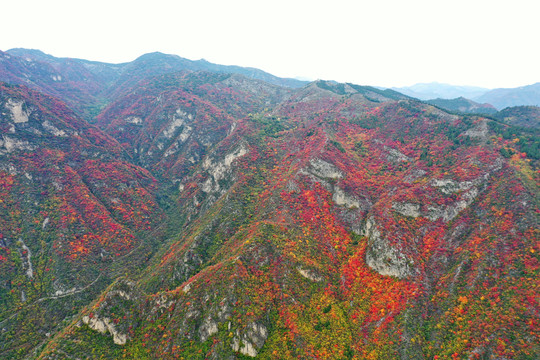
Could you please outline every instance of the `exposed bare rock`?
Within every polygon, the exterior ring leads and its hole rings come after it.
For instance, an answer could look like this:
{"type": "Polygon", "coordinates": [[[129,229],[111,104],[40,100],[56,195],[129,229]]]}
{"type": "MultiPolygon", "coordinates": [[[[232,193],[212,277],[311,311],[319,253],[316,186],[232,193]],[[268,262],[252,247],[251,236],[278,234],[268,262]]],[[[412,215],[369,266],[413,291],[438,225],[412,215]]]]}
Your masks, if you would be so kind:
{"type": "Polygon", "coordinates": [[[336,186],[334,189],[334,193],[332,199],[336,205],[340,206],[344,206],[348,208],[365,208],[363,201],[354,196],[350,195],[346,193],[340,188],[336,186]]]}
{"type": "Polygon", "coordinates": [[[24,123],[28,122],[29,118],[29,113],[23,109],[24,102],[11,99],[8,99],[8,100],[5,105],[11,112],[12,118],[15,123],[24,123]]]}
{"type": "Polygon", "coordinates": [[[17,150],[34,150],[36,147],[32,145],[27,141],[18,139],[15,139],[5,135],[3,135],[0,141],[0,154],[10,153],[17,150]],[[5,150],[1,150],[2,146],[5,150]]]}
{"type": "Polygon", "coordinates": [[[254,322],[251,323],[246,326],[245,333],[241,334],[237,329],[236,335],[233,339],[231,347],[234,351],[238,351],[242,354],[252,357],[256,357],[258,353],[258,349],[262,348],[268,336],[268,332],[265,326],[254,322]]]}
{"type": "Polygon", "coordinates": [[[50,122],[47,120],[46,120],[42,122],[42,124],[43,128],[53,135],[56,136],[62,137],[66,137],[67,135],[67,133],[65,131],[61,130],[56,127],[50,122]]]}
{"type": "Polygon", "coordinates": [[[413,160],[407,156],[396,149],[388,147],[389,146],[384,146],[384,148],[387,152],[387,159],[388,161],[399,162],[407,162],[413,160]]]}
{"type": "Polygon", "coordinates": [[[83,323],[87,324],[90,328],[104,334],[108,332],[113,336],[113,340],[115,344],[120,345],[124,345],[127,341],[127,335],[117,331],[114,324],[112,323],[110,319],[106,317],[101,319],[96,316],[92,317],[85,315],[82,319],[83,323]]]}
{"type": "Polygon", "coordinates": [[[300,173],[311,174],[323,179],[339,179],[343,177],[342,172],[334,165],[318,158],[310,160],[310,165],[308,168],[300,170],[300,173]]]}
{"type": "Polygon", "coordinates": [[[463,135],[475,138],[486,138],[488,133],[488,131],[487,120],[483,119],[476,125],[476,126],[464,132],[463,135]]]}
{"type": "Polygon", "coordinates": [[[448,195],[454,193],[465,190],[469,190],[474,184],[480,181],[471,181],[457,182],[453,180],[449,179],[436,179],[432,181],[432,186],[439,188],[443,193],[448,195]]]}
{"type": "Polygon", "coordinates": [[[298,272],[304,277],[312,281],[316,282],[320,282],[324,280],[324,278],[316,274],[312,271],[310,270],[302,269],[301,267],[297,267],[298,272]]]}
{"type": "Polygon", "coordinates": [[[205,342],[210,336],[218,332],[218,324],[209,317],[208,316],[203,322],[199,328],[199,334],[201,342],[205,342]]]}
{"type": "Polygon", "coordinates": [[[404,181],[407,183],[412,183],[426,175],[426,171],[421,169],[416,169],[412,171],[409,174],[404,177],[404,181]]]}
{"type": "Polygon", "coordinates": [[[191,290],[192,284],[193,283],[189,283],[185,285],[182,289],[183,292],[187,294],[191,290]]]}
{"type": "Polygon", "coordinates": [[[43,222],[42,225],[42,229],[45,229],[46,227],[49,223],[50,222],[50,218],[48,217],[46,217],[43,222]]]}
{"type": "Polygon", "coordinates": [[[420,204],[406,203],[394,203],[392,206],[393,209],[399,213],[405,216],[413,217],[415,218],[421,216],[420,208],[420,204]]]}
{"type": "Polygon", "coordinates": [[[219,181],[225,178],[228,172],[230,171],[232,163],[237,159],[247,154],[248,150],[244,144],[242,144],[232,152],[228,154],[222,159],[218,160],[208,157],[204,160],[202,165],[204,170],[208,171],[210,177],[202,185],[202,190],[207,193],[212,192],[221,192],[219,181]]]}
{"type": "Polygon", "coordinates": [[[446,222],[447,222],[455,218],[459,213],[465,209],[472,203],[479,193],[478,188],[473,188],[468,191],[462,194],[460,199],[454,203],[445,207],[435,206],[432,205],[428,206],[428,211],[426,215],[430,220],[435,221],[441,218],[446,222]]]}
{"type": "Polygon", "coordinates": [[[187,113],[181,109],[177,109],[174,115],[172,120],[165,129],[161,133],[159,138],[170,139],[176,132],[179,129],[188,121],[193,121],[193,115],[187,113]]]}
{"type": "Polygon", "coordinates": [[[399,243],[393,244],[383,237],[374,220],[371,216],[367,221],[364,230],[364,235],[368,237],[368,248],[366,254],[366,264],[382,275],[394,276],[400,278],[406,278],[414,273],[412,266],[414,261],[401,251],[399,243]]]}
{"type": "Polygon", "coordinates": [[[118,345],[125,345],[129,338],[127,331],[130,325],[129,320],[118,321],[118,319],[114,320],[118,315],[117,305],[120,304],[123,311],[128,311],[131,306],[139,301],[141,296],[134,282],[124,279],[122,279],[112,286],[106,294],[104,298],[92,312],[82,317],[82,322],[87,325],[92,329],[104,334],[109,333],[113,338],[114,343],[118,345]]]}
{"type": "Polygon", "coordinates": [[[21,250],[19,250],[20,255],[23,262],[23,268],[25,269],[27,277],[30,279],[34,279],[34,274],[32,262],[32,255],[31,251],[22,239],[19,239],[18,244],[20,244],[21,248],[21,250]]]}
{"type": "Polygon", "coordinates": [[[127,123],[137,125],[142,125],[143,121],[141,117],[135,116],[130,116],[125,119],[126,124],[127,123]]]}

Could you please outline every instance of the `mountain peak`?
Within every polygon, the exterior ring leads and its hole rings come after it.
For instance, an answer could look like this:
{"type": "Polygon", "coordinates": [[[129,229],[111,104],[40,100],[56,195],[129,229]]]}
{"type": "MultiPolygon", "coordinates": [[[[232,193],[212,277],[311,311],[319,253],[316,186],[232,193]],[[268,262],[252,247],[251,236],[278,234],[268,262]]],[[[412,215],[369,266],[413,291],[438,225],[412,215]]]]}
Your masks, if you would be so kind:
{"type": "MultiPolygon", "coordinates": [[[[279,78],[258,69],[221,65],[154,52],[122,65],[53,58],[29,62],[15,55],[0,58],[0,89],[0,357],[7,359],[29,358],[53,360],[70,358],[133,359],[299,359],[409,359],[537,358],[538,318],[537,304],[540,142],[537,135],[538,108],[507,108],[502,119],[450,112],[389,89],[319,80],[307,84],[279,78]]],[[[482,107],[463,96],[446,102],[482,107]]]]}
{"type": "Polygon", "coordinates": [[[480,87],[444,84],[444,83],[433,82],[431,83],[418,83],[411,86],[396,88],[395,86],[393,89],[404,94],[423,100],[439,98],[446,99],[453,99],[458,97],[473,98],[482,95],[490,89],[480,87]]]}

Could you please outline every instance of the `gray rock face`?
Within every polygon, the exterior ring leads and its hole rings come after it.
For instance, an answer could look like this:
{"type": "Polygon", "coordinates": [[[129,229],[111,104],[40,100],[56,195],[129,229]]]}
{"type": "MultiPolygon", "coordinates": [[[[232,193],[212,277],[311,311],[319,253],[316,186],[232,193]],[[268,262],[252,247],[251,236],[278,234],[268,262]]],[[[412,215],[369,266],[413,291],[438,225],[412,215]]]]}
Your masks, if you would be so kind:
{"type": "Polygon", "coordinates": [[[343,176],[342,172],[334,165],[323,160],[319,159],[311,159],[309,167],[300,171],[300,173],[309,174],[315,175],[316,177],[324,179],[341,179],[343,176]]]}
{"type": "Polygon", "coordinates": [[[475,187],[462,194],[459,200],[452,204],[445,207],[439,206],[428,206],[428,211],[426,215],[431,221],[435,221],[441,218],[444,222],[448,222],[455,218],[459,213],[465,209],[472,203],[479,193],[478,189],[475,187]]]}
{"type": "Polygon", "coordinates": [[[415,169],[403,178],[405,182],[410,184],[426,175],[426,171],[421,169],[415,169]]]}
{"type": "Polygon", "coordinates": [[[202,165],[204,170],[206,170],[210,176],[202,185],[202,191],[206,193],[210,193],[212,192],[219,193],[223,192],[220,186],[219,181],[226,178],[227,174],[229,173],[233,162],[237,159],[247,154],[248,150],[242,143],[241,146],[236,149],[232,153],[226,154],[224,158],[219,160],[208,157],[205,159],[202,165]]]}
{"type": "Polygon", "coordinates": [[[480,138],[484,139],[487,137],[488,131],[487,120],[483,120],[473,128],[469,129],[462,134],[473,138],[480,138]]]}
{"type": "Polygon", "coordinates": [[[82,321],[86,324],[92,329],[104,334],[108,332],[113,336],[113,340],[115,344],[120,345],[124,345],[127,341],[127,335],[120,332],[116,329],[114,324],[110,320],[110,319],[106,317],[101,319],[96,316],[91,318],[88,316],[83,316],[82,321]]]}
{"type": "Polygon", "coordinates": [[[405,254],[399,250],[400,244],[391,244],[387,239],[383,237],[372,217],[367,220],[364,230],[364,235],[368,237],[368,249],[366,253],[366,264],[382,275],[393,276],[399,278],[406,278],[412,275],[415,271],[413,267],[414,262],[405,254]]]}
{"type": "Polygon", "coordinates": [[[218,324],[209,317],[204,320],[202,324],[199,328],[199,334],[201,342],[205,342],[210,336],[218,332],[218,324]]]}
{"type": "MultiPolygon", "coordinates": [[[[397,202],[392,204],[392,209],[400,215],[413,218],[424,217],[432,221],[450,222],[471,205],[486,186],[486,184],[493,172],[499,170],[503,165],[502,159],[497,159],[484,174],[472,180],[460,182],[452,179],[433,179],[426,185],[438,189],[443,195],[452,195],[455,199],[443,205],[433,204],[422,204],[410,202],[397,202]]],[[[403,249],[399,240],[390,242],[386,236],[378,228],[374,218],[369,216],[361,234],[368,237],[368,248],[366,254],[366,262],[369,266],[380,274],[394,276],[400,278],[405,278],[417,273],[412,260],[407,254],[407,249],[403,249]]]]}
{"type": "Polygon", "coordinates": [[[3,134],[1,139],[0,137],[0,155],[13,152],[19,150],[34,150],[37,146],[32,145],[27,141],[13,138],[3,134]],[[5,150],[1,149],[4,148],[5,150]]]}
{"type": "Polygon", "coordinates": [[[170,156],[176,153],[184,142],[189,138],[193,131],[193,127],[189,125],[193,122],[194,118],[192,114],[189,114],[181,109],[177,109],[173,115],[171,120],[168,124],[155,139],[156,147],[162,152],[171,140],[175,140],[164,153],[163,156],[166,157],[170,156]]]}
{"type": "Polygon", "coordinates": [[[66,137],[67,135],[67,133],[65,131],[61,130],[56,127],[50,122],[47,120],[46,120],[42,122],[42,124],[43,128],[53,135],[55,136],[62,137],[66,137]]]}
{"type": "Polygon", "coordinates": [[[384,148],[387,152],[387,159],[388,161],[397,162],[407,162],[413,160],[407,156],[396,149],[388,147],[389,146],[384,146],[384,148]]]}
{"type": "Polygon", "coordinates": [[[22,264],[27,276],[30,280],[34,278],[34,274],[32,262],[32,253],[31,251],[22,239],[19,239],[18,243],[21,247],[22,248],[18,251],[21,257],[22,264]]]}
{"type": "Polygon", "coordinates": [[[415,218],[421,216],[420,208],[420,204],[408,203],[394,203],[392,206],[393,209],[402,215],[415,218]]]}
{"type": "Polygon", "coordinates": [[[427,207],[423,207],[419,204],[415,204],[407,202],[395,203],[391,206],[394,210],[404,216],[417,217],[422,216],[434,221],[441,219],[445,222],[449,222],[459,215],[459,213],[469,207],[480,193],[489,179],[493,172],[499,170],[502,166],[502,159],[497,159],[489,168],[487,172],[477,178],[467,181],[456,181],[452,179],[434,179],[429,182],[429,185],[437,189],[442,193],[446,195],[457,195],[457,200],[447,205],[427,205],[427,207]]]}
{"type": "Polygon", "coordinates": [[[457,182],[453,180],[449,179],[436,179],[431,182],[433,187],[439,188],[441,192],[448,195],[454,193],[465,190],[469,190],[472,186],[479,183],[481,181],[471,181],[457,182]]]}
{"type": "Polygon", "coordinates": [[[320,282],[324,280],[324,278],[323,277],[318,275],[312,271],[310,270],[304,269],[300,267],[297,267],[298,272],[304,277],[312,281],[316,282],[320,282]]]}
{"type": "Polygon", "coordinates": [[[15,123],[24,123],[28,122],[29,118],[29,116],[28,112],[23,109],[24,102],[19,100],[19,101],[11,99],[8,99],[8,100],[5,105],[5,107],[11,111],[11,114],[12,118],[15,123]]]}
{"type": "Polygon", "coordinates": [[[351,209],[359,209],[366,210],[371,207],[371,203],[367,199],[363,199],[353,195],[348,194],[339,187],[334,185],[333,191],[333,195],[332,199],[336,205],[345,207],[351,209]]]}
{"type": "MultiPolygon", "coordinates": [[[[303,175],[306,177],[297,180],[299,183],[307,180],[314,183],[318,183],[324,188],[332,194],[332,199],[338,217],[350,230],[357,234],[361,234],[366,212],[372,208],[373,204],[367,196],[361,193],[357,193],[353,194],[344,190],[340,186],[340,181],[344,176],[343,172],[335,165],[315,157],[315,159],[310,160],[309,164],[298,172],[299,175],[303,175]]],[[[295,181],[289,181],[287,185],[287,190],[297,192],[301,189],[295,181]]]]}
{"type": "Polygon", "coordinates": [[[192,276],[196,268],[201,265],[203,261],[199,255],[196,250],[198,243],[194,242],[190,247],[184,254],[180,260],[176,263],[173,272],[173,278],[182,282],[188,280],[190,276],[192,276]]]}
{"type": "Polygon", "coordinates": [[[82,323],[87,324],[90,328],[103,334],[109,333],[113,338],[114,343],[118,345],[125,345],[129,338],[127,330],[130,324],[128,322],[116,321],[110,320],[114,318],[113,310],[119,303],[124,307],[129,306],[137,301],[140,295],[135,287],[135,283],[125,280],[121,280],[114,285],[106,294],[104,299],[99,306],[93,313],[82,317],[82,323]]]}
{"type": "Polygon", "coordinates": [[[236,335],[233,339],[231,346],[233,351],[237,351],[244,355],[252,357],[256,357],[259,349],[263,346],[268,336],[268,331],[264,325],[253,322],[246,326],[245,332],[241,335],[237,329],[236,335]]]}

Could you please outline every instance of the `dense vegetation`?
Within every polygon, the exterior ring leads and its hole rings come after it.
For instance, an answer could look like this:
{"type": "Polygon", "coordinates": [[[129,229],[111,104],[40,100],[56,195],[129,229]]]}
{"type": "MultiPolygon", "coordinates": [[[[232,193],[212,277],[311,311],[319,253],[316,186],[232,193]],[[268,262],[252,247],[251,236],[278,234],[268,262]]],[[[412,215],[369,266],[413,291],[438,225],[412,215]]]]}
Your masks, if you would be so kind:
{"type": "Polygon", "coordinates": [[[493,114],[497,112],[497,111],[492,105],[488,104],[480,104],[468,99],[462,97],[452,99],[441,99],[439,98],[425,101],[428,103],[439,107],[453,112],[464,113],[489,114],[493,114]]]}
{"type": "MultiPolygon", "coordinates": [[[[242,359],[254,357],[273,359],[537,359],[540,354],[539,302],[539,183],[538,132],[496,119],[473,115],[456,115],[388,90],[319,81],[294,90],[235,75],[185,71],[171,74],[157,74],[140,72],[126,83],[103,82],[97,96],[84,98],[100,110],[90,125],[88,107],[71,110],[59,91],[54,98],[22,86],[0,85],[0,357],[8,359],[242,359]]],[[[159,57],[152,56],[152,69],[159,65],[159,57]]],[[[52,65],[37,57],[41,68],[52,65]]]]}

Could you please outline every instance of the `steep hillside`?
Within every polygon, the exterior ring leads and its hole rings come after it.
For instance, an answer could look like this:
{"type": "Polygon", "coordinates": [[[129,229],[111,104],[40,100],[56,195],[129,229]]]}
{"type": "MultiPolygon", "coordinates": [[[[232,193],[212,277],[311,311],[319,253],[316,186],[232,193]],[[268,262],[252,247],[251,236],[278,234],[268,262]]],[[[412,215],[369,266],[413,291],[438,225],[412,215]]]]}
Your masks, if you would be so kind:
{"type": "Polygon", "coordinates": [[[540,129],[540,107],[536,106],[516,106],[514,107],[509,107],[502,110],[495,114],[495,117],[511,125],[529,128],[533,128],[540,129]]]}
{"type": "Polygon", "coordinates": [[[236,74],[199,71],[195,62],[162,54],[149,54],[116,70],[81,60],[51,58],[43,53],[14,50],[12,54],[0,53],[0,75],[12,84],[0,83],[0,358],[5,359],[294,359],[536,359],[540,357],[539,294],[540,211],[539,186],[540,142],[537,129],[514,125],[535,122],[528,111],[517,111],[524,120],[510,120],[510,109],[503,118],[453,114],[391,90],[318,80],[295,90],[236,74]],[[81,93],[68,90],[86,76],[91,79],[81,93]],[[60,73],[70,79],[66,88],[57,81],[60,73]]]}
{"type": "Polygon", "coordinates": [[[214,64],[203,60],[193,61],[174,55],[165,54],[157,52],[143,55],[131,62],[119,64],[115,64],[68,58],[57,58],[37,50],[21,49],[12,49],[6,52],[0,52],[0,81],[28,86],[43,93],[57,97],[65,102],[79,114],[87,120],[92,122],[101,109],[111,100],[144,79],[177,72],[190,72],[203,71],[220,74],[239,74],[248,78],[262,80],[268,83],[293,88],[302,87],[306,82],[293,79],[280,78],[258,69],[214,64]]]}
{"type": "Polygon", "coordinates": [[[142,264],[145,250],[150,255],[145,239],[151,241],[163,219],[163,213],[156,200],[157,183],[149,172],[127,162],[122,149],[115,140],[79,118],[58,100],[22,87],[0,84],[0,326],[0,358],[18,358],[46,339],[49,334],[60,330],[72,315],[94,298],[112,279],[142,264]]]}
{"type": "Polygon", "coordinates": [[[306,82],[293,79],[280,78],[255,68],[247,68],[236,66],[228,66],[215,64],[202,60],[195,61],[183,58],[176,55],[165,54],[157,52],[146,54],[141,56],[132,62],[126,65],[122,74],[115,85],[111,90],[113,94],[119,89],[124,89],[136,85],[142,78],[155,76],[182,71],[201,71],[224,74],[236,74],[243,75],[252,79],[262,80],[268,83],[276,85],[297,88],[302,87],[306,82]]]}
{"type": "Polygon", "coordinates": [[[90,119],[99,109],[104,100],[100,96],[101,92],[106,88],[108,83],[117,76],[117,69],[107,64],[95,63],[74,59],[60,59],[48,56],[39,51],[30,51],[17,49],[9,53],[0,51],[0,81],[13,84],[24,85],[41,92],[61,99],[80,115],[90,119]]]}
{"type": "Polygon", "coordinates": [[[202,160],[208,151],[227,136],[237,126],[237,120],[246,116],[251,112],[258,112],[266,106],[272,106],[284,99],[290,94],[290,90],[255,80],[250,80],[241,75],[219,74],[199,72],[195,73],[179,73],[160,76],[141,81],[133,88],[129,88],[105,109],[97,118],[97,125],[119,141],[132,155],[134,161],[174,181],[179,181],[193,170],[202,160]]]}
{"type": "Polygon", "coordinates": [[[428,103],[442,108],[454,112],[465,113],[488,114],[493,114],[498,111],[490,104],[480,104],[468,99],[462,97],[452,99],[444,99],[438,98],[425,101],[428,103]]]}
{"type": "Polygon", "coordinates": [[[536,83],[531,85],[514,88],[506,88],[494,89],[480,96],[471,98],[474,100],[483,103],[490,103],[498,109],[503,109],[507,107],[526,105],[536,106],[540,106],[540,83],[536,83]]]}
{"type": "MultiPolygon", "coordinates": [[[[239,358],[256,356],[270,359],[303,358],[409,359],[414,358],[505,358],[534,359],[538,353],[538,187],[537,161],[530,161],[519,152],[519,144],[498,139],[499,125],[481,117],[459,117],[415,101],[365,96],[366,89],[319,81],[295,92],[278,104],[244,115],[240,110],[232,125],[178,181],[178,209],[187,219],[182,231],[142,270],[117,279],[101,296],[81,312],[36,355],[43,360],[86,356],[90,348],[94,358],[239,358]],[[514,155],[508,158],[501,155],[501,149],[512,149],[514,155]]],[[[185,107],[184,93],[172,92],[171,102],[185,107]]],[[[193,128],[192,138],[199,141],[207,136],[204,128],[193,128]]],[[[220,99],[231,90],[209,82],[220,99]]],[[[140,122],[152,130],[152,116],[143,115],[140,122]]],[[[163,133],[149,131],[154,142],[163,133]]],[[[191,98],[198,108],[199,99],[191,98]]]]}
{"type": "Polygon", "coordinates": [[[439,98],[444,99],[452,99],[461,97],[470,98],[476,98],[485,94],[490,89],[470,86],[464,86],[445,84],[434,82],[430,83],[420,83],[406,87],[392,88],[392,89],[412,97],[424,100],[439,98]]]}

